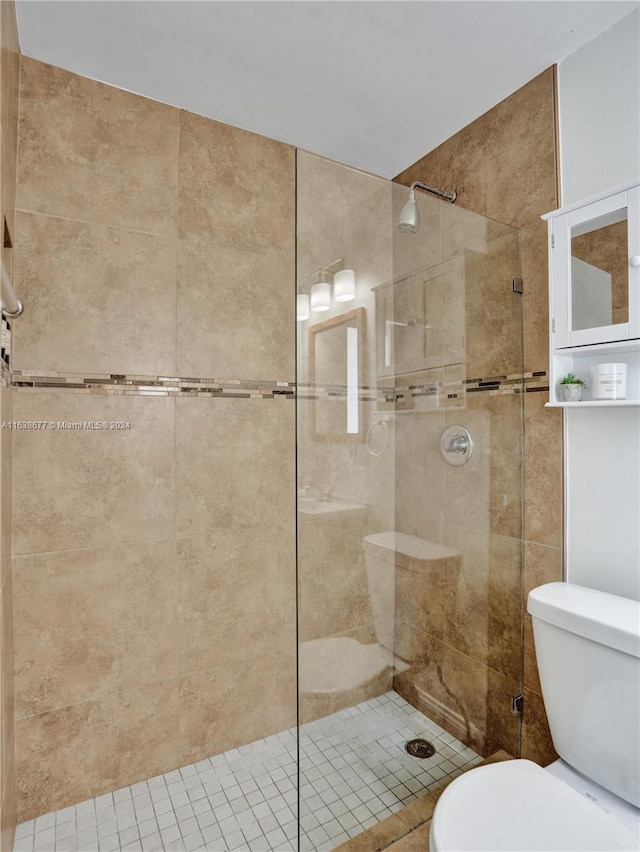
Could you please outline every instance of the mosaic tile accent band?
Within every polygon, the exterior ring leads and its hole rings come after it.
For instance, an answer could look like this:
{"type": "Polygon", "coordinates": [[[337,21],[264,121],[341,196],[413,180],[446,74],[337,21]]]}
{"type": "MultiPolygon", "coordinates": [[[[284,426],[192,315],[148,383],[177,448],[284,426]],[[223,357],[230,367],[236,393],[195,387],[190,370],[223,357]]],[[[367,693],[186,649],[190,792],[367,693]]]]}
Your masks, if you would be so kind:
{"type": "Polygon", "coordinates": [[[547,370],[482,378],[471,378],[422,384],[400,385],[395,387],[395,401],[398,403],[423,397],[436,396],[451,400],[458,399],[468,393],[488,393],[492,395],[503,395],[549,390],[549,383],[547,370]]]}
{"type": "MultiPolygon", "coordinates": [[[[4,362],[0,362],[2,372],[1,377],[4,386],[42,390],[67,391],[92,394],[138,395],[256,399],[295,398],[306,400],[343,400],[347,398],[347,387],[343,385],[316,386],[289,382],[230,379],[107,374],[44,373],[17,371],[10,372],[4,362]]],[[[527,373],[392,386],[360,386],[358,390],[360,401],[382,404],[406,403],[411,400],[428,397],[453,401],[461,399],[468,393],[485,393],[499,395],[545,391],[549,389],[548,374],[545,370],[527,373]]]]}
{"type": "Polygon", "coordinates": [[[104,374],[42,373],[13,371],[12,385],[17,388],[48,389],[96,394],[212,397],[256,399],[295,398],[295,384],[286,382],[253,381],[230,379],[104,374]]]}

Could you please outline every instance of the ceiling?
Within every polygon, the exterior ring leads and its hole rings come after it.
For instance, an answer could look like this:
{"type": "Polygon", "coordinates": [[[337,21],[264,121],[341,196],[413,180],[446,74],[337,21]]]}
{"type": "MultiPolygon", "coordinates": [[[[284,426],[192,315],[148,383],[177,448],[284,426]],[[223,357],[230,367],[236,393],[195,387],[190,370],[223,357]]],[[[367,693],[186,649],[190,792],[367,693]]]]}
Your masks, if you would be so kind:
{"type": "Polygon", "coordinates": [[[120,0],[18,0],[19,41],[24,54],[92,78],[274,138],[385,177],[392,177],[552,64],[563,59],[638,7],[636,0],[396,0],[327,0],[323,2],[255,0],[120,0]]]}

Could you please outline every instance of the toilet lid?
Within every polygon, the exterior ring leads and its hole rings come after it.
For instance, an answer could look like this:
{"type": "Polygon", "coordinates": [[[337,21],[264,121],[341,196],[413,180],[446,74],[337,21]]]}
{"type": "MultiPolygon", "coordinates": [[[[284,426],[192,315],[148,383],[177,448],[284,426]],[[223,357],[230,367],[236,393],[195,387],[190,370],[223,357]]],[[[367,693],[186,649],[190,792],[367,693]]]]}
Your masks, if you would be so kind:
{"type": "Polygon", "coordinates": [[[433,817],[431,831],[431,852],[596,852],[639,851],[640,842],[627,828],[590,801],[536,764],[527,760],[513,760],[475,768],[463,774],[448,786],[439,799],[433,817]]]}

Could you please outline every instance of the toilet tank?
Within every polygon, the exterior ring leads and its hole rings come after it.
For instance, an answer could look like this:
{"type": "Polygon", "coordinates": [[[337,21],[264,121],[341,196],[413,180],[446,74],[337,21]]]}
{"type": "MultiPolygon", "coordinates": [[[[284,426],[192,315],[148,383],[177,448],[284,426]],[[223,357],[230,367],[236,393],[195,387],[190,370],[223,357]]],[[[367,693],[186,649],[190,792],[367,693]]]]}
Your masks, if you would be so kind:
{"type": "Polygon", "coordinates": [[[535,589],[529,593],[527,608],[532,617],[537,660],[545,706],[554,746],[561,758],[581,773],[635,806],[640,807],[640,602],[566,583],[551,583],[535,589]]]}

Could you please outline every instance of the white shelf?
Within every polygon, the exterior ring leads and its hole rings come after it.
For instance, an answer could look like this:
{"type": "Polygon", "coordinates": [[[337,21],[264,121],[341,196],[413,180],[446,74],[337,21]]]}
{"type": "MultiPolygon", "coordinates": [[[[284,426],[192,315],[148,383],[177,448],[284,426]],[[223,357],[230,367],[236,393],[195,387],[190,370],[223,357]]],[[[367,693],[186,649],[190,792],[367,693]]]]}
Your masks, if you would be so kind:
{"type": "Polygon", "coordinates": [[[625,341],[553,350],[551,354],[550,373],[550,396],[549,407],[607,407],[611,408],[636,406],[640,405],[640,340],[625,341]],[[627,399],[617,400],[584,399],[579,402],[564,402],[560,397],[559,383],[561,378],[569,372],[573,372],[587,384],[586,395],[590,396],[591,374],[591,366],[610,360],[626,363],[628,367],[627,388],[627,399]]]}
{"type": "Polygon", "coordinates": [[[638,352],[640,349],[640,340],[635,339],[633,340],[618,341],[606,343],[592,344],[574,347],[563,348],[555,350],[555,354],[559,356],[568,356],[572,355],[577,356],[583,355],[588,356],[593,353],[602,353],[605,357],[607,353],[618,353],[620,354],[638,352]]]}
{"type": "Polygon", "coordinates": [[[546,402],[545,407],[577,408],[594,407],[627,407],[640,406],[640,400],[584,400],[577,402],[546,402]]]}

